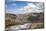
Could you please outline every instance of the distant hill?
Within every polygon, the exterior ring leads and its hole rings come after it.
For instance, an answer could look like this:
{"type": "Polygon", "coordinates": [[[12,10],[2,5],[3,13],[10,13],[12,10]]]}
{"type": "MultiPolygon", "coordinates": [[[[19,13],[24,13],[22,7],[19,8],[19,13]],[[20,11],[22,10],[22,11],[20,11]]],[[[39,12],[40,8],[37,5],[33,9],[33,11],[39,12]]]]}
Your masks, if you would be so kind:
{"type": "MultiPolygon", "coordinates": [[[[11,21],[21,22],[22,21],[23,23],[24,21],[23,22],[24,19],[26,23],[27,22],[27,18],[32,17],[30,16],[34,17],[38,17],[35,19],[39,19],[39,21],[43,20],[44,18],[44,13],[35,13],[23,14],[14,14],[6,13],[5,16],[6,20],[9,19],[13,20],[11,21]],[[20,20],[20,21],[16,21],[16,19],[19,20],[20,20]]],[[[34,22],[35,22],[35,21],[34,20],[34,22]]]]}
{"type": "Polygon", "coordinates": [[[6,13],[5,16],[5,20],[6,26],[11,24],[14,25],[27,23],[44,23],[44,13],[35,13],[23,14],[16,14],[6,13]]]}

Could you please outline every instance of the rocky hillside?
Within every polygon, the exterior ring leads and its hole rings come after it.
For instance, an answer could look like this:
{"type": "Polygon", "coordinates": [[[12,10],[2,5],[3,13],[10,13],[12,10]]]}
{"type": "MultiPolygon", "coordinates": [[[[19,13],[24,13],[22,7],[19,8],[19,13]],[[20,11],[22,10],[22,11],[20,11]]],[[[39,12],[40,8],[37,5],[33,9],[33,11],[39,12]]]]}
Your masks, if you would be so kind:
{"type": "Polygon", "coordinates": [[[14,14],[6,13],[5,16],[5,20],[6,28],[8,26],[21,24],[28,23],[44,23],[44,17],[43,13],[35,13],[23,14],[14,14]]]}

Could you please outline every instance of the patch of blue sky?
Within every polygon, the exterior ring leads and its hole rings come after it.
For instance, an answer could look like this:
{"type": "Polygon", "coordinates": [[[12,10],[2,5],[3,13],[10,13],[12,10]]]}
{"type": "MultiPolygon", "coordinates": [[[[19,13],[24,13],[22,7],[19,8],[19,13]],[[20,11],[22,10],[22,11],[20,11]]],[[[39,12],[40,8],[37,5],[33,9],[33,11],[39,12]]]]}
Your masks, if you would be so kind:
{"type": "MultiPolygon", "coordinates": [[[[12,11],[17,14],[22,14],[26,11],[22,10],[16,10],[16,8],[22,8],[29,5],[28,4],[28,2],[22,1],[16,1],[14,2],[10,0],[7,0],[7,4],[6,2],[7,7],[6,7],[10,13],[10,10],[12,13],[12,11]]],[[[30,5],[34,7],[32,3],[28,6],[31,6],[30,5]]]]}
{"type": "Polygon", "coordinates": [[[27,2],[23,1],[16,1],[16,5],[19,7],[20,5],[20,7],[27,6],[27,2]]]}
{"type": "Polygon", "coordinates": [[[15,3],[8,2],[10,3],[6,4],[8,9],[14,9],[22,7],[27,6],[27,3],[22,1],[23,2],[17,1],[16,3],[14,2],[15,3]]]}
{"type": "Polygon", "coordinates": [[[14,3],[10,4],[7,4],[7,9],[16,9],[16,4],[14,3]]]}

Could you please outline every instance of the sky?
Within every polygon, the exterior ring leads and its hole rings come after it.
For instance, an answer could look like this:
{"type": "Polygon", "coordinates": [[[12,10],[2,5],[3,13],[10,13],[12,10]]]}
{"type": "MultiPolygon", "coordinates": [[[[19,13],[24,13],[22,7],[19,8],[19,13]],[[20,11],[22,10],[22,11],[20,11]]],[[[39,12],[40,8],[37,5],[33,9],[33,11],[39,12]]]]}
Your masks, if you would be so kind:
{"type": "MultiPolygon", "coordinates": [[[[40,11],[36,9],[38,9],[39,8],[32,3],[33,2],[21,1],[15,1],[11,0],[7,0],[5,1],[6,13],[8,13],[19,14],[29,13],[36,12],[41,12],[41,9],[40,11]],[[35,9],[35,10],[34,11],[34,9],[35,9]]],[[[37,2],[36,1],[36,3],[37,3],[37,2]]]]}

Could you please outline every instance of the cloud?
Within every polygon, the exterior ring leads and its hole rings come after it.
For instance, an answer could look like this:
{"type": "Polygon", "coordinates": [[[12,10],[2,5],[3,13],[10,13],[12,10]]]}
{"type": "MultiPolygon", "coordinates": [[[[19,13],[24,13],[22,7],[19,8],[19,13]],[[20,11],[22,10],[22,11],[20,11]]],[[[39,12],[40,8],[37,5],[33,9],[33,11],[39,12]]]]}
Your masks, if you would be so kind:
{"type": "Polygon", "coordinates": [[[28,3],[29,8],[30,7],[34,7],[32,8],[36,7],[33,3],[28,3]]]}
{"type": "Polygon", "coordinates": [[[38,7],[31,3],[28,3],[28,5],[24,7],[25,13],[32,13],[37,12],[38,13],[43,12],[43,10],[39,10],[36,8],[38,7]]]}
{"type": "MultiPolygon", "coordinates": [[[[28,3],[27,6],[22,7],[15,9],[11,10],[9,9],[10,10],[7,9],[8,14],[9,13],[20,14],[28,13],[32,13],[37,12],[37,13],[44,12],[42,10],[38,10],[36,6],[34,4],[30,3],[28,3]]],[[[13,5],[14,5],[14,4],[13,3],[13,5]]],[[[7,5],[6,6],[7,8],[7,5]]]]}
{"type": "Polygon", "coordinates": [[[16,10],[24,10],[22,6],[21,8],[17,8],[16,10]]]}

